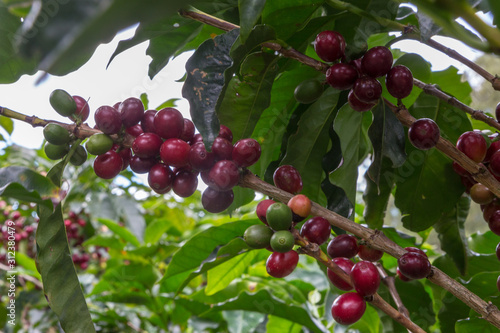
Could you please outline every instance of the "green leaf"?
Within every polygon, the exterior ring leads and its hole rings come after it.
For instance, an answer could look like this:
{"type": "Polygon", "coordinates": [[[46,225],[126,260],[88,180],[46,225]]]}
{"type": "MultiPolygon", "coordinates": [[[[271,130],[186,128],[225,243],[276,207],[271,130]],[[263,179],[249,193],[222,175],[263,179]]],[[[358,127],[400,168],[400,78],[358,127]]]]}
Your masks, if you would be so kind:
{"type": "Polygon", "coordinates": [[[121,250],[123,249],[125,245],[121,240],[121,238],[115,235],[96,234],[88,239],[82,244],[85,246],[91,246],[91,245],[110,248],[113,249],[121,250]]]}
{"type": "Polygon", "coordinates": [[[265,315],[258,313],[238,310],[236,311],[223,311],[222,315],[227,322],[229,331],[231,333],[250,333],[254,332],[258,325],[265,319],[265,315]]]}
{"type": "Polygon", "coordinates": [[[322,166],[321,165],[323,157],[327,152],[329,140],[329,130],[336,114],[339,95],[338,90],[332,89],[327,89],[317,101],[308,107],[298,122],[298,128],[295,134],[289,137],[285,156],[281,162],[282,165],[291,164],[300,172],[303,182],[303,188],[302,193],[308,196],[313,201],[320,202],[325,201],[320,185],[324,178],[322,166]]]}
{"type": "Polygon", "coordinates": [[[266,331],[269,332],[275,332],[294,333],[298,333],[302,332],[302,330],[301,325],[297,324],[290,320],[272,315],[268,315],[268,320],[266,326],[266,331]]]}
{"type": "Polygon", "coordinates": [[[126,228],[128,228],[139,242],[143,241],[144,231],[146,224],[143,215],[143,213],[135,200],[124,196],[114,196],[112,201],[115,210],[119,217],[124,220],[126,228]]]}
{"type": "Polygon", "coordinates": [[[472,89],[470,85],[466,80],[462,80],[462,76],[458,73],[458,69],[454,67],[450,67],[442,71],[431,72],[430,84],[437,84],[440,89],[450,95],[456,98],[463,103],[468,105],[472,102],[471,95],[472,89]]]}
{"type": "Polygon", "coordinates": [[[124,265],[120,265],[107,269],[102,278],[111,282],[120,282],[131,283],[134,285],[139,285],[145,290],[149,290],[155,284],[159,277],[159,275],[154,266],[149,264],[133,263],[124,265]]]}
{"type": "Polygon", "coordinates": [[[266,4],[266,0],[239,0],[238,2],[240,21],[240,38],[243,44],[245,42],[250,33],[250,32],[257,23],[260,17],[265,4],[266,4]]]}
{"type": "Polygon", "coordinates": [[[201,316],[208,317],[214,313],[225,310],[241,310],[258,312],[271,315],[290,320],[307,328],[314,332],[324,332],[326,328],[322,324],[320,321],[313,317],[305,307],[289,304],[275,297],[268,290],[260,290],[257,292],[252,294],[252,293],[243,292],[238,297],[231,299],[226,302],[220,303],[213,306],[201,316]]]}
{"type": "Polygon", "coordinates": [[[467,268],[467,241],[464,227],[466,219],[468,215],[470,204],[470,198],[467,196],[462,196],[453,209],[448,212],[444,212],[443,215],[434,226],[434,229],[437,233],[440,241],[441,249],[445,252],[452,258],[461,274],[465,275],[467,268]]]}
{"type": "Polygon", "coordinates": [[[487,0],[490,8],[493,15],[493,23],[498,27],[500,27],[500,4],[498,1],[492,0],[487,0]]]}
{"type": "Polygon", "coordinates": [[[114,221],[102,218],[98,218],[98,222],[104,225],[109,228],[110,232],[111,231],[125,241],[131,244],[136,247],[140,246],[140,243],[134,235],[129,230],[115,222],[114,221]]]}
{"type": "Polygon", "coordinates": [[[207,273],[207,285],[205,291],[207,295],[212,295],[228,286],[234,279],[239,277],[245,272],[252,261],[253,261],[257,254],[257,251],[252,251],[243,253],[211,269],[207,273]]]}
{"type": "Polygon", "coordinates": [[[28,274],[40,280],[41,280],[41,277],[36,267],[36,265],[35,260],[29,257],[25,254],[23,252],[17,251],[15,254],[16,264],[24,268],[28,274]]]}
{"type": "Polygon", "coordinates": [[[408,310],[411,315],[412,321],[418,324],[424,331],[429,331],[431,326],[435,323],[435,313],[432,304],[432,300],[425,287],[421,282],[417,281],[404,282],[399,279],[395,279],[395,283],[396,289],[408,310]],[[419,297],[415,297],[415,295],[419,295],[419,297]]]}
{"type": "Polygon", "coordinates": [[[380,325],[380,317],[376,310],[371,306],[367,306],[365,312],[359,321],[351,325],[350,324],[350,329],[356,329],[360,332],[373,333],[378,333],[380,325]]]}
{"type": "Polygon", "coordinates": [[[42,278],[44,288],[44,292],[51,308],[58,316],[63,330],[67,332],[95,332],[95,330],[73,263],[71,256],[66,235],[66,231],[62,215],[61,204],[59,204],[54,211],[44,206],[39,206],[39,212],[40,220],[38,226],[36,235],[37,251],[37,265],[42,278]]]}
{"type": "Polygon", "coordinates": [[[188,100],[190,104],[190,108],[191,118],[204,139],[205,144],[210,148],[219,130],[219,121],[216,116],[215,109],[216,104],[225,82],[223,74],[226,69],[232,65],[232,60],[229,56],[229,52],[239,33],[237,29],[229,32],[206,41],[202,43],[186,63],[187,77],[182,89],[182,96],[188,100]]]}
{"type": "MultiPolygon", "coordinates": [[[[14,127],[14,123],[12,119],[4,116],[0,116],[0,127],[4,128],[6,132],[10,135],[12,134],[14,127]]],[[[0,76],[1,78],[1,73],[0,76]]]]}
{"type": "Polygon", "coordinates": [[[495,252],[498,241],[498,236],[490,231],[483,233],[476,233],[470,236],[468,240],[469,247],[472,251],[483,254],[490,254],[495,252]]]}
{"type": "Polygon", "coordinates": [[[373,121],[368,131],[369,136],[373,147],[373,154],[372,163],[368,171],[369,175],[374,182],[378,185],[380,182],[382,167],[382,159],[384,156],[391,160],[393,169],[399,167],[404,163],[406,158],[405,147],[405,136],[404,129],[401,123],[387,105],[381,101],[372,109],[373,117],[373,121]]]}
{"type": "Polygon", "coordinates": [[[144,237],[144,243],[156,244],[161,238],[164,233],[171,227],[171,223],[168,219],[164,218],[160,218],[154,220],[149,223],[145,230],[144,237]]]}
{"type": "Polygon", "coordinates": [[[233,188],[234,198],[232,203],[230,206],[227,210],[229,214],[231,214],[237,209],[243,206],[252,202],[255,198],[255,192],[254,190],[237,186],[233,188]]]}
{"type": "Polygon", "coordinates": [[[461,319],[456,322],[455,327],[455,333],[473,333],[477,332],[486,333],[494,333],[498,332],[498,328],[494,327],[491,323],[484,319],[480,318],[469,318],[467,319],[461,319]]]}

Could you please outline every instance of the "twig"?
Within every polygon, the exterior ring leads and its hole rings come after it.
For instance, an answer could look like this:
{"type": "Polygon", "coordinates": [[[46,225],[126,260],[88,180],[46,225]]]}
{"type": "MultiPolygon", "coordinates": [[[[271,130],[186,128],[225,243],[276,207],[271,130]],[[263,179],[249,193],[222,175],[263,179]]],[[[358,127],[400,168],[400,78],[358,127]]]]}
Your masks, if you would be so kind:
{"type": "Polygon", "coordinates": [[[374,264],[378,271],[383,283],[386,285],[397,307],[398,311],[407,317],[409,317],[409,312],[402,300],[396,288],[395,283],[395,277],[388,275],[383,266],[379,262],[375,262],[374,264]]]}

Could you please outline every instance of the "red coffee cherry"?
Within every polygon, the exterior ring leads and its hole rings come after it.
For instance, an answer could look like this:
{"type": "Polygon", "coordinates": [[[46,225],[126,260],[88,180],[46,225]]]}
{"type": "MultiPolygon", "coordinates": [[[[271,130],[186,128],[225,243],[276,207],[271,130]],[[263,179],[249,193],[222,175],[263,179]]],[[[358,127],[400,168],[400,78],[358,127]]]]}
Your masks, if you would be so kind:
{"type": "Polygon", "coordinates": [[[419,149],[423,150],[427,150],[435,146],[439,140],[440,136],[440,130],[438,126],[432,119],[426,118],[422,118],[417,120],[411,125],[409,129],[408,134],[409,139],[413,146],[419,149]]]}
{"type": "Polygon", "coordinates": [[[210,170],[208,176],[209,176],[208,183],[209,181],[209,186],[219,191],[226,191],[231,189],[238,184],[239,178],[239,171],[237,165],[233,161],[227,160],[222,160],[215,163],[213,167],[210,170]]]}
{"type": "Polygon", "coordinates": [[[387,47],[381,46],[377,46],[368,50],[363,56],[361,62],[361,66],[363,73],[369,76],[376,78],[387,74],[390,70],[392,66],[393,58],[391,51],[387,47]]]}
{"type": "Polygon", "coordinates": [[[141,120],[144,114],[144,105],[140,99],[134,97],[130,97],[125,100],[119,105],[118,110],[120,112],[123,125],[127,128],[138,124],[141,120]]]}
{"type": "Polygon", "coordinates": [[[266,264],[266,270],[269,275],[276,278],[282,278],[291,274],[298,264],[299,256],[297,252],[293,250],[284,253],[274,252],[267,258],[266,264]]]}
{"type": "Polygon", "coordinates": [[[234,199],[234,194],[232,190],[226,191],[218,191],[212,188],[208,187],[203,191],[202,197],[202,205],[207,212],[215,213],[219,213],[225,210],[230,206],[234,199]]]}
{"type": "Polygon", "coordinates": [[[213,152],[207,152],[205,146],[203,142],[197,142],[192,145],[190,149],[188,159],[189,157],[189,163],[195,170],[202,171],[208,170],[214,165],[215,161],[215,157],[213,152]]]}
{"type": "Polygon", "coordinates": [[[184,123],[182,132],[180,138],[181,139],[187,142],[191,141],[193,139],[195,132],[195,128],[194,124],[190,119],[184,118],[184,123]]]}
{"type": "Polygon", "coordinates": [[[488,225],[491,231],[495,234],[500,236],[500,210],[497,210],[492,214],[488,221],[488,225]]]}
{"type": "Polygon", "coordinates": [[[462,134],[459,138],[456,145],[459,150],[461,151],[471,159],[477,163],[481,163],[486,155],[487,149],[487,143],[484,137],[480,133],[473,131],[469,131],[462,134]]]}
{"type": "Polygon", "coordinates": [[[414,279],[409,278],[402,274],[398,266],[396,269],[397,276],[401,281],[406,282],[413,280],[414,279]]]}
{"type": "Polygon", "coordinates": [[[227,140],[231,143],[232,143],[233,139],[233,134],[231,130],[226,126],[224,125],[220,125],[220,129],[219,132],[218,137],[221,137],[227,140]]]}
{"type": "Polygon", "coordinates": [[[348,102],[350,107],[354,110],[360,112],[365,112],[370,110],[374,107],[376,103],[366,103],[359,100],[355,95],[352,89],[349,91],[348,98],[348,102]]]}
{"type": "Polygon", "coordinates": [[[338,60],[344,56],[345,48],[345,41],[341,34],[337,32],[333,31],[323,31],[317,35],[314,43],[314,47],[317,54],[323,61],[329,62],[333,62],[338,60]]]}
{"type": "MultiPolygon", "coordinates": [[[[345,281],[336,274],[329,268],[327,268],[327,275],[333,285],[339,289],[345,291],[353,290],[353,286],[349,283],[345,281]]],[[[339,257],[332,260],[335,264],[341,268],[342,270],[348,274],[350,273],[354,265],[354,263],[347,258],[339,257]]]]}
{"type": "Polygon", "coordinates": [[[174,176],[172,170],[166,165],[162,163],[158,163],[153,165],[149,171],[148,178],[148,182],[150,187],[156,192],[162,194],[166,193],[170,191],[174,176]]]}
{"type": "Polygon", "coordinates": [[[412,73],[406,66],[400,65],[396,65],[387,73],[386,80],[386,86],[389,93],[394,97],[400,99],[404,98],[410,95],[413,87],[413,78],[412,73]]]}
{"type": "Polygon", "coordinates": [[[297,169],[290,165],[282,165],[276,169],[273,175],[273,179],[275,186],[283,190],[293,194],[298,193],[302,190],[302,180],[300,174],[297,169]]]}
{"type": "Polygon", "coordinates": [[[406,247],[404,248],[407,252],[411,252],[420,254],[427,258],[427,254],[424,251],[419,248],[415,247],[406,247]]]}
{"type": "Polygon", "coordinates": [[[232,143],[228,140],[222,137],[216,137],[212,146],[212,152],[214,155],[216,161],[223,160],[231,160],[232,158],[233,147],[232,143]]]}
{"type": "Polygon", "coordinates": [[[355,264],[351,270],[350,274],[354,288],[358,294],[364,297],[372,295],[376,293],[380,284],[380,276],[377,269],[373,263],[369,261],[362,261],[355,264]]]}
{"type": "Polygon", "coordinates": [[[331,234],[331,226],[329,222],[324,218],[319,216],[315,216],[304,223],[301,228],[300,232],[301,236],[310,242],[320,245],[326,242],[329,238],[331,234]]]}
{"type": "Polygon", "coordinates": [[[360,259],[369,261],[374,262],[380,260],[382,257],[384,252],[373,248],[367,245],[359,245],[358,252],[358,254],[357,254],[360,259]]]}
{"type": "Polygon", "coordinates": [[[134,140],[132,145],[132,149],[135,155],[141,158],[146,158],[155,157],[159,154],[163,141],[157,134],[153,133],[143,133],[134,140]]]}
{"type": "Polygon", "coordinates": [[[332,65],[327,71],[326,74],[326,82],[334,88],[340,90],[346,90],[352,88],[359,76],[358,72],[355,67],[349,64],[341,63],[332,65]]]}
{"type": "Polygon", "coordinates": [[[332,306],[331,312],[334,320],[338,323],[342,325],[350,325],[358,321],[363,315],[366,309],[366,303],[363,298],[360,294],[353,292],[343,294],[336,298],[332,306]]]}
{"type": "Polygon", "coordinates": [[[179,196],[184,198],[189,197],[194,194],[197,188],[198,182],[197,174],[190,171],[181,170],[175,174],[173,181],[172,188],[175,194],[179,196]]]}
{"type": "Polygon", "coordinates": [[[232,159],[238,166],[243,167],[247,167],[252,165],[256,163],[260,157],[261,153],[261,148],[259,143],[255,140],[251,138],[246,138],[238,141],[234,144],[232,152],[232,159]]]}
{"type": "Polygon", "coordinates": [[[141,121],[141,126],[144,132],[146,133],[150,132],[152,133],[156,133],[156,131],[154,125],[154,118],[157,112],[156,110],[149,110],[145,111],[141,121]]]}
{"type": "Polygon", "coordinates": [[[86,99],[80,96],[72,96],[76,104],[76,110],[75,114],[70,116],[71,121],[75,121],[78,116],[82,122],[85,122],[88,118],[90,113],[90,109],[86,99]]]}
{"type": "Polygon", "coordinates": [[[268,223],[266,217],[267,210],[269,207],[271,205],[275,203],[275,201],[270,199],[266,199],[261,201],[257,204],[256,210],[256,214],[259,219],[265,224],[268,225],[268,223]]]}
{"type": "Polygon", "coordinates": [[[382,87],[380,83],[375,79],[371,77],[366,76],[359,78],[355,81],[353,88],[353,92],[357,99],[365,103],[375,103],[380,97],[382,93],[382,87]]]}
{"type": "Polygon", "coordinates": [[[111,179],[117,176],[122,169],[123,161],[119,154],[112,150],[111,150],[103,154],[98,156],[94,161],[93,167],[96,175],[101,178],[106,179],[111,179]]]}
{"type": "Polygon", "coordinates": [[[100,106],[96,111],[94,115],[94,120],[95,118],[96,125],[103,133],[108,134],[115,134],[119,132],[122,127],[122,123],[120,114],[117,110],[112,107],[108,106],[100,106]]]}
{"type": "Polygon", "coordinates": [[[181,167],[185,166],[189,164],[189,154],[191,147],[184,141],[180,139],[176,138],[170,138],[163,142],[160,148],[160,156],[163,162],[173,167],[181,167]]]}
{"type": "Polygon", "coordinates": [[[143,174],[148,173],[152,166],[156,164],[158,160],[154,157],[150,158],[141,158],[135,155],[131,157],[130,162],[130,167],[132,171],[138,174],[143,174]]]}
{"type": "Polygon", "coordinates": [[[327,247],[327,251],[328,255],[332,258],[341,257],[352,258],[358,253],[358,249],[357,240],[354,236],[347,234],[342,234],[333,238],[329,243],[327,247]]]}
{"type": "Polygon", "coordinates": [[[297,194],[288,201],[287,206],[291,209],[293,216],[293,222],[299,222],[303,220],[310,215],[312,204],[309,198],[302,194],[297,194]]]}
{"type": "Polygon", "coordinates": [[[134,136],[132,137],[137,137],[140,135],[144,133],[144,132],[140,124],[136,124],[136,125],[126,128],[125,131],[128,134],[134,136]]]}
{"type": "Polygon", "coordinates": [[[415,252],[408,252],[401,256],[398,260],[398,266],[401,273],[405,276],[411,279],[421,279],[426,277],[430,274],[431,270],[431,265],[427,257],[415,252]]]}
{"type": "Polygon", "coordinates": [[[184,119],[181,113],[177,109],[168,107],[161,110],[157,112],[154,118],[154,127],[157,134],[161,137],[165,139],[174,138],[178,138],[181,136],[184,126],[184,119]]]}

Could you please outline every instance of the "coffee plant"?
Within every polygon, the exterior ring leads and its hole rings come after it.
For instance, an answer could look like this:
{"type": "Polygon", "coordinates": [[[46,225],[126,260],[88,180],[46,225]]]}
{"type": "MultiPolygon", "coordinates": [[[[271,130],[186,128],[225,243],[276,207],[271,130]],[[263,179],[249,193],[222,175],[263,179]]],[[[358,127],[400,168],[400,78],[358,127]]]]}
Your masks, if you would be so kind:
{"type": "Polygon", "coordinates": [[[0,101],[0,223],[0,282],[1,296],[0,321],[4,332],[444,332],[497,332],[500,327],[500,104],[473,106],[471,82],[454,67],[434,71],[425,48],[437,50],[444,59],[453,59],[488,84],[488,97],[500,88],[497,73],[439,42],[443,35],[494,59],[500,55],[500,6],[497,0],[458,1],[341,0],[107,1],[58,1],[24,2],[0,0],[0,83],[10,85],[26,74],[65,75],[82,67],[99,45],[107,42],[123,29],[136,26],[134,37],[121,41],[110,59],[147,40],[151,79],[177,55],[191,50],[183,79],[182,97],[189,103],[189,119],[171,99],[156,107],[149,105],[147,92],[95,106],[91,97],[60,87],[46,97],[54,112],[68,121],[42,119],[35,110],[14,110],[0,101]],[[26,122],[45,137],[39,149],[30,150],[9,143],[16,122],[26,122]],[[416,54],[402,51],[401,44],[410,40],[418,45],[416,54]]]}

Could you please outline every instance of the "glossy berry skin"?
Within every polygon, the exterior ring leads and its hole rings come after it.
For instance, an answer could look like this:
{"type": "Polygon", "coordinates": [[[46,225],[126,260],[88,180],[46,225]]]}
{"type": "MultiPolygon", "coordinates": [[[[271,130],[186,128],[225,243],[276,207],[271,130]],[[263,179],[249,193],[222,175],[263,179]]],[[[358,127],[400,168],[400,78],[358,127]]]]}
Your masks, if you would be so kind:
{"type": "Polygon", "coordinates": [[[121,130],[122,126],[122,122],[120,114],[117,110],[112,107],[108,106],[100,106],[96,111],[94,115],[94,120],[95,118],[96,125],[103,133],[108,134],[116,134],[121,130]]]}
{"type": "Polygon", "coordinates": [[[336,298],[332,306],[331,312],[334,320],[338,323],[342,325],[349,325],[353,324],[359,320],[363,315],[366,309],[366,303],[363,298],[360,294],[353,292],[349,292],[341,295],[336,298]]]}
{"type": "Polygon", "coordinates": [[[310,242],[320,245],[324,243],[329,239],[331,232],[331,226],[329,222],[324,218],[319,216],[316,216],[304,222],[301,228],[300,232],[301,236],[310,242]]]}
{"type": "Polygon", "coordinates": [[[154,133],[156,132],[154,125],[154,118],[157,112],[156,110],[149,110],[145,111],[143,116],[141,120],[141,126],[144,132],[147,133],[149,132],[154,133]]]}
{"type": "Polygon", "coordinates": [[[484,137],[480,133],[473,131],[469,131],[462,134],[457,141],[457,149],[461,151],[471,159],[477,163],[481,163],[486,155],[487,149],[487,143],[484,137]]]}
{"type": "Polygon", "coordinates": [[[499,175],[500,177],[500,151],[496,151],[490,158],[489,164],[488,168],[493,175],[498,177],[499,175]]]}
{"type": "Polygon", "coordinates": [[[368,50],[363,56],[361,63],[361,68],[364,74],[376,78],[387,74],[390,70],[392,66],[393,58],[392,54],[389,49],[383,46],[377,46],[368,50]]]}
{"type": "Polygon", "coordinates": [[[361,261],[356,263],[351,270],[350,274],[353,285],[357,293],[364,297],[372,295],[376,293],[380,284],[381,279],[377,269],[373,263],[369,261],[361,261]]]}
{"type": "Polygon", "coordinates": [[[233,134],[231,130],[226,126],[224,125],[220,125],[220,127],[218,137],[221,137],[227,140],[231,143],[232,143],[233,139],[233,134]]]}
{"type": "Polygon", "coordinates": [[[194,194],[197,188],[198,182],[197,173],[183,170],[176,173],[173,181],[172,188],[175,194],[179,196],[184,198],[189,197],[194,194]]]}
{"type": "Polygon", "coordinates": [[[232,190],[226,191],[219,191],[212,189],[214,188],[207,187],[204,191],[202,195],[202,200],[201,198],[203,208],[209,212],[214,213],[219,213],[225,210],[230,206],[234,199],[234,194],[232,190]]]}
{"type": "Polygon", "coordinates": [[[85,122],[88,118],[90,113],[90,109],[88,104],[86,100],[83,97],[79,96],[72,96],[76,104],[76,110],[75,114],[70,116],[70,120],[76,121],[77,117],[83,122],[85,122]]]}
{"type": "Polygon", "coordinates": [[[398,277],[401,281],[406,282],[413,280],[414,279],[409,278],[402,274],[399,268],[399,266],[398,268],[397,266],[396,273],[398,277]]]}
{"type": "Polygon", "coordinates": [[[273,175],[273,179],[275,186],[283,190],[294,194],[299,193],[302,189],[302,180],[300,174],[297,169],[290,165],[282,165],[276,169],[273,175]]]}
{"type": "Polygon", "coordinates": [[[312,204],[309,198],[302,194],[297,194],[288,201],[287,206],[291,209],[293,216],[293,222],[299,222],[305,219],[309,215],[311,210],[312,204]]]}
{"type": "Polygon", "coordinates": [[[140,124],[135,124],[137,125],[134,125],[125,129],[125,131],[126,133],[131,135],[135,137],[137,137],[142,134],[144,133],[144,132],[140,124]]]}
{"type": "Polygon", "coordinates": [[[157,134],[153,133],[143,133],[134,140],[132,145],[132,149],[135,155],[141,158],[148,158],[157,156],[159,154],[163,141],[157,134]]]}
{"type": "Polygon", "coordinates": [[[432,119],[426,118],[420,118],[413,123],[410,127],[408,133],[408,137],[413,146],[419,149],[423,150],[427,150],[435,146],[439,140],[440,136],[440,130],[438,126],[432,119]]]}
{"type": "MultiPolygon", "coordinates": [[[[498,141],[492,141],[489,147],[488,148],[486,155],[483,161],[484,163],[490,162],[491,158],[493,155],[495,153],[500,150],[500,140],[498,141]]],[[[494,139],[492,138],[490,137],[490,139],[494,139]]]]}
{"type": "Polygon", "coordinates": [[[112,150],[111,150],[103,154],[98,155],[93,164],[94,171],[98,177],[105,179],[111,179],[115,177],[119,174],[122,169],[123,161],[119,154],[112,150]]]}
{"type": "Polygon", "coordinates": [[[384,252],[373,248],[367,245],[359,245],[358,250],[358,257],[363,260],[368,261],[374,262],[380,260],[382,257],[384,252]]]}
{"type": "Polygon", "coordinates": [[[164,141],[161,146],[159,151],[162,161],[169,165],[173,167],[181,167],[185,166],[189,164],[189,153],[191,148],[188,143],[180,139],[176,138],[171,138],[164,141]]]}
{"type": "Polygon", "coordinates": [[[137,156],[132,156],[130,159],[130,167],[132,171],[138,174],[143,174],[148,173],[152,166],[156,164],[157,162],[156,158],[141,158],[137,156]]]}
{"type": "MultiPolygon", "coordinates": [[[[328,267],[327,272],[327,276],[334,286],[341,290],[346,291],[352,290],[353,286],[349,283],[345,281],[332,271],[328,267]]],[[[352,261],[347,258],[342,257],[338,257],[331,260],[345,272],[349,275],[354,265],[352,261]]]]}
{"type": "Polygon", "coordinates": [[[261,201],[257,204],[256,210],[256,214],[259,219],[265,224],[267,225],[268,223],[266,217],[266,213],[269,206],[275,203],[275,201],[270,199],[266,199],[261,201]]]}
{"type": "Polygon", "coordinates": [[[469,193],[472,200],[476,203],[483,205],[490,204],[488,203],[492,202],[495,197],[495,195],[484,185],[480,183],[475,183],[470,189],[469,193]]]}
{"type": "Polygon", "coordinates": [[[427,257],[415,252],[408,252],[401,256],[398,260],[398,267],[401,273],[405,276],[411,279],[421,279],[426,277],[430,274],[431,270],[431,265],[427,257]]]}
{"type": "Polygon", "coordinates": [[[495,116],[498,122],[499,120],[500,122],[500,102],[499,102],[496,107],[495,110],[495,116]]]}
{"type": "Polygon", "coordinates": [[[420,254],[427,258],[427,254],[422,250],[416,247],[407,247],[403,248],[408,252],[411,252],[420,254]]]}
{"type": "Polygon", "coordinates": [[[131,97],[126,99],[119,105],[118,110],[120,112],[123,125],[127,128],[138,124],[141,120],[144,114],[144,105],[140,99],[133,97],[131,97]]]}
{"type": "Polygon", "coordinates": [[[484,208],[482,207],[483,214],[483,218],[487,223],[495,211],[500,210],[500,203],[495,199],[490,203],[484,206],[484,208]]]}
{"type": "Polygon", "coordinates": [[[287,252],[293,249],[294,244],[295,242],[293,234],[290,231],[286,230],[279,230],[281,231],[276,231],[272,236],[270,240],[270,244],[273,251],[283,253],[287,252]]]}
{"type": "Polygon", "coordinates": [[[247,167],[252,165],[257,162],[261,155],[261,147],[259,143],[255,140],[251,138],[245,138],[247,139],[242,139],[236,142],[233,147],[232,152],[232,159],[238,166],[243,167],[247,167]]]}
{"type": "Polygon", "coordinates": [[[387,73],[386,78],[386,86],[389,93],[394,97],[400,99],[404,98],[410,95],[413,87],[413,77],[412,73],[406,66],[400,65],[396,65],[387,73]]]}
{"type": "Polygon", "coordinates": [[[471,176],[469,172],[462,167],[461,165],[456,162],[453,162],[452,165],[453,170],[459,175],[462,176],[471,176]]]}
{"type": "Polygon", "coordinates": [[[356,81],[353,87],[353,92],[359,101],[366,103],[375,103],[380,97],[382,93],[382,87],[380,83],[375,79],[371,77],[365,76],[356,80],[356,81]]]}
{"type": "Polygon", "coordinates": [[[349,64],[341,63],[332,65],[327,71],[326,74],[326,80],[329,85],[336,89],[341,90],[346,90],[352,88],[359,76],[358,72],[355,67],[349,64]]]}
{"type": "Polygon", "coordinates": [[[233,161],[227,160],[223,160],[216,162],[209,172],[208,185],[213,188],[219,191],[226,191],[231,189],[236,186],[239,180],[239,171],[237,165],[233,161]]]}
{"type": "Polygon", "coordinates": [[[190,147],[189,156],[188,155],[189,163],[194,170],[202,171],[209,170],[215,163],[215,157],[213,152],[207,152],[205,146],[202,142],[197,142],[190,147]]]}
{"type": "Polygon", "coordinates": [[[162,163],[158,163],[153,165],[149,171],[148,176],[148,183],[151,188],[156,192],[162,194],[168,192],[171,188],[172,183],[173,181],[174,175],[171,169],[166,165],[162,163]]]}
{"type": "Polygon", "coordinates": [[[281,230],[286,230],[290,228],[292,224],[292,212],[288,206],[280,202],[272,203],[268,208],[266,212],[266,219],[269,226],[276,231],[281,230]]]}
{"type": "Polygon", "coordinates": [[[358,252],[357,240],[354,236],[347,234],[342,234],[333,238],[329,243],[327,247],[327,251],[328,255],[332,258],[340,257],[351,258],[355,256],[358,252]]]}
{"type": "Polygon", "coordinates": [[[323,91],[323,85],[319,80],[315,79],[307,79],[302,82],[295,88],[294,93],[295,98],[299,103],[308,104],[312,103],[318,99],[322,95],[323,91]]]}
{"type": "Polygon", "coordinates": [[[223,160],[231,160],[232,158],[233,147],[232,143],[228,140],[222,137],[216,137],[212,146],[212,152],[214,155],[216,161],[223,160]]]}
{"type": "Polygon", "coordinates": [[[247,228],[244,233],[243,238],[245,242],[250,248],[257,249],[261,249],[270,246],[270,241],[273,234],[272,230],[266,226],[261,224],[256,224],[258,225],[253,225],[247,228]]]}
{"type": "Polygon", "coordinates": [[[291,274],[296,267],[299,260],[299,256],[297,252],[292,250],[285,253],[273,252],[268,258],[266,262],[266,270],[269,275],[276,278],[282,278],[287,276],[291,274]]]}
{"type": "Polygon", "coordinates": [[[157,134],[161,137],[165,139],[174,138],[178,138],[181,136],[184,126],[184,119],[181,113],[177,109],[168,107],[170,108],[165,108],[157,112],[154,118],[154,127],[157,134]]]}
{"type": "Polygon", "coordinates": [[[181,134],[180,139],[187,142],[191,141],[193,139],[195,132],[195,128],[194,124],[190,119],[184,118],[184,122],[183,129],[181,134]]]}
{"type": "Polygon", "coordinates": [[[342,36],[338,32],[332,31],[323,31],[317,35],[314,43],[314,47],[318,57],[324,61],[329,62],[333,62],[338,60],[344,56],[345,48],[345,42],[342,36]]]}
{"type": "Polygon", "coordinates": [[[500,211],[498,210],[491,215],[491,216],[488,221],[488,225],[491,231],[495,234],[500,236],[500,211]]]}
{"type": "Polygon", "coordinates": [[[119,146],[115,149],[122,159],[123,162],[122,171],[124,170],[130,165],[130,161],[132,156],[132,150],[129,148],[122,148],[118,150],[119,146]]]}
{"type": "Polygon", "coordinates": [[[352,89],[349,91],[348,98],[348,102],[350,107],[354,110],[360,112],[365,112],[370,110],[374,107],[375,103],[366,103],[359,100],[354,93],[352,89]]]}

